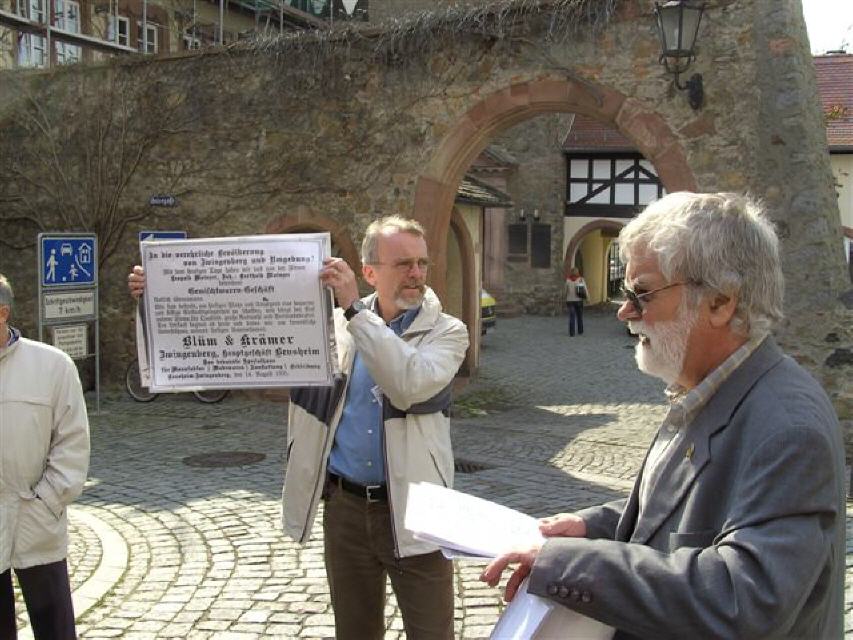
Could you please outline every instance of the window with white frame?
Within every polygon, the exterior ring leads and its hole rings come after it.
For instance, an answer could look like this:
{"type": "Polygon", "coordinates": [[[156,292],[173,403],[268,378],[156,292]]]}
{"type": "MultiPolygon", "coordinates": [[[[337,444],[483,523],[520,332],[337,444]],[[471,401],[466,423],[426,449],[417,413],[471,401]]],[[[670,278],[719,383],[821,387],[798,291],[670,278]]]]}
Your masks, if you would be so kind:
{"type": "Polygon", "coordinates": [[[130,26],[130,21],[128,17],[111,15],[110,14],[108,26],[108,40],[124,46],[130,46],[129,34],[130,26]]]}
{"type": "Polygon", "coordinates": [[[137,47],[138,51],[151,54],[155,54],[159,51],[158,42],[158,32],[157,25],[147,21],[147,50],[143,51],[145,44],[143,40],[143,23],[139,20],[137,23],[137,47]]]}
{"type": "Polygon", "coordinates": [[[44,24],[45,20],[44,4],[43,0],[19,0],[18,5],[18,14],[28,18],[33,21],[44,24]]]}
{"type": "Polygon", "coordinates": [[[585,216],[601,216],[606,208],[608,217],[633,217],[646,205],[660,198],[666,193],[652,163],[637,153],[626,152],[609,154],[599,153],[568,153],[567,174],[567,193],[568,205],[566,215],[585,216]]]}
{"type": "Polygon", "coordinates": [[[46,40],[44,37],[31,34],[23,34],[19,42],[17,61],[19,66],[26,67],[44,67],[46,64],[46,40]]]}
{"type": "MultiPolygon", "coordinates": [[[[75,0],[53,0],[54,8],[54,26],[67,32],[72,33],[80,33],[80,4],[75,0]]],[[[58,64],[72,64],[80,61],[81,53],[81,49],[78,45],[73,45],[59,41],[55,41],[55,47],[58,64]]]]}
{"type": "MultiPolygon", "coordinates": [[[[46,39],[41,36],[30,34],[22,34],[19,43],[17,55],[17,62],[19,66],[32,67],[42,67],[46,65],[46,39]]],[[[45,14],[43,0],[30,0],[18,3],[18,13],[34,22],[45,23],[45,14]]]]}

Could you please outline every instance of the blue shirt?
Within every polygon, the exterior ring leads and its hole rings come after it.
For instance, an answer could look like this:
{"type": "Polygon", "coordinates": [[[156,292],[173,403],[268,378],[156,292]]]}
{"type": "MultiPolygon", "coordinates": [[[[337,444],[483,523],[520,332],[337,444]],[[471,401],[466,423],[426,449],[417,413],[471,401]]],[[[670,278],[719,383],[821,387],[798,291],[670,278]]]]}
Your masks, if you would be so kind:
{"type": "MultiPolygon", "coordinates": [[[[328,468],[333,473],[364,485],[385,484],[384,430],[382,392],[372,378],[359,353],[356,350],[342,415],[336,433],[330,456],[328,468]]],[[[421,309],[417,307],[406,311],[387,324],[399,336],[410,326],[421,309]]]]}
{"type": "Polygon", "coordinates": [[[7,326],[8,332],[8,338],[7,342],[3,346],[4,348],[10,346],[16,342],[20,337],[20,332],[16,329],[10,326],[7,326]]]}

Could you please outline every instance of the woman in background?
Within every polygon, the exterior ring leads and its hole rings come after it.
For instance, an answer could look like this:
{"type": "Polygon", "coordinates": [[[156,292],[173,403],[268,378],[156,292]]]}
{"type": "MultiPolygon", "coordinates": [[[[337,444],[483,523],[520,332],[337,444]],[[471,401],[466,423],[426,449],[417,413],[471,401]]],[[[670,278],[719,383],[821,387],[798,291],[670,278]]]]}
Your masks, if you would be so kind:
{"type": "Polygon", "coordinates": [[[565,286],[566,304],[568,308],[568,321],[569,337],[575,336],[575,324],[577,324],[577,331],[579,335],[583,334],[583,302],[587,297],[587,293],[586,284],[578,269],[574,266],[570,271],[569,275],[566,280],[565,286]]]}

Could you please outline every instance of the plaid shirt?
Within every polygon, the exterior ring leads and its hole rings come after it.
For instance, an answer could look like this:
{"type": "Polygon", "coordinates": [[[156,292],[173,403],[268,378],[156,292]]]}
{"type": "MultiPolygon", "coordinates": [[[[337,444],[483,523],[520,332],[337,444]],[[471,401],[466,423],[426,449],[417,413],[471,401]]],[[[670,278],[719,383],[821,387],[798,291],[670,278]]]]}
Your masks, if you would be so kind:
{"type": "Polygon", "coordinates": [[[665,466],[676,447],[674,445],[683,438],[693,420],[726,379],[747,359],[764,340],[766,336],[760,336],[746,342],[710,373],[694,388],[687,390],[676,384],[670,385],[665,391],[670,406],[650,450],[643,472],[639,493],[641,513],[647,503],[651,489],[656,483],[659,473],[665,466]]]}

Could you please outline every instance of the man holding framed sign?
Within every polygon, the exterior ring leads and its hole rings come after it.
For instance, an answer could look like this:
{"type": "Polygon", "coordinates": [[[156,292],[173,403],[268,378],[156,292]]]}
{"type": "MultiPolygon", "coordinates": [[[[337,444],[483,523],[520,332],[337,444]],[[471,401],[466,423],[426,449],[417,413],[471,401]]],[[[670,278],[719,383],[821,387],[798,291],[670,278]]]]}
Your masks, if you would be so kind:
{"type": "MultiPolygon", "coordinates": [[[[443,313],[437,296],[425,284],[429,263],[423,228],[415,221],[393,216],[374,221],[368,228],[362,247],[362,275],[376,292],[360,300],[355,274],[345,261],[335,258],[326,259],[319,279],[333,290],[341,308],[333,313],[339,370],[334,386],[294,388],[291,392],[287,445],[288,460],[283,493],[283,521],[286,532],[298,542],[307,542],[319,504],[324,501],[325,559],[338,638],[364,640],[384,637],[385,576],[389,576],[402,614],[407,638],[454,638],[452,564],[432,545],[415,540],[403,525],[409,482],[428,482],[451,487],[454,470],[448,419],[451,384],[468,348],[468,331],[461,321],[443,313]]],[[[143,271],[137,266],[128,278],[131,293],[138,297],[146,284],[143,271]]]]}

